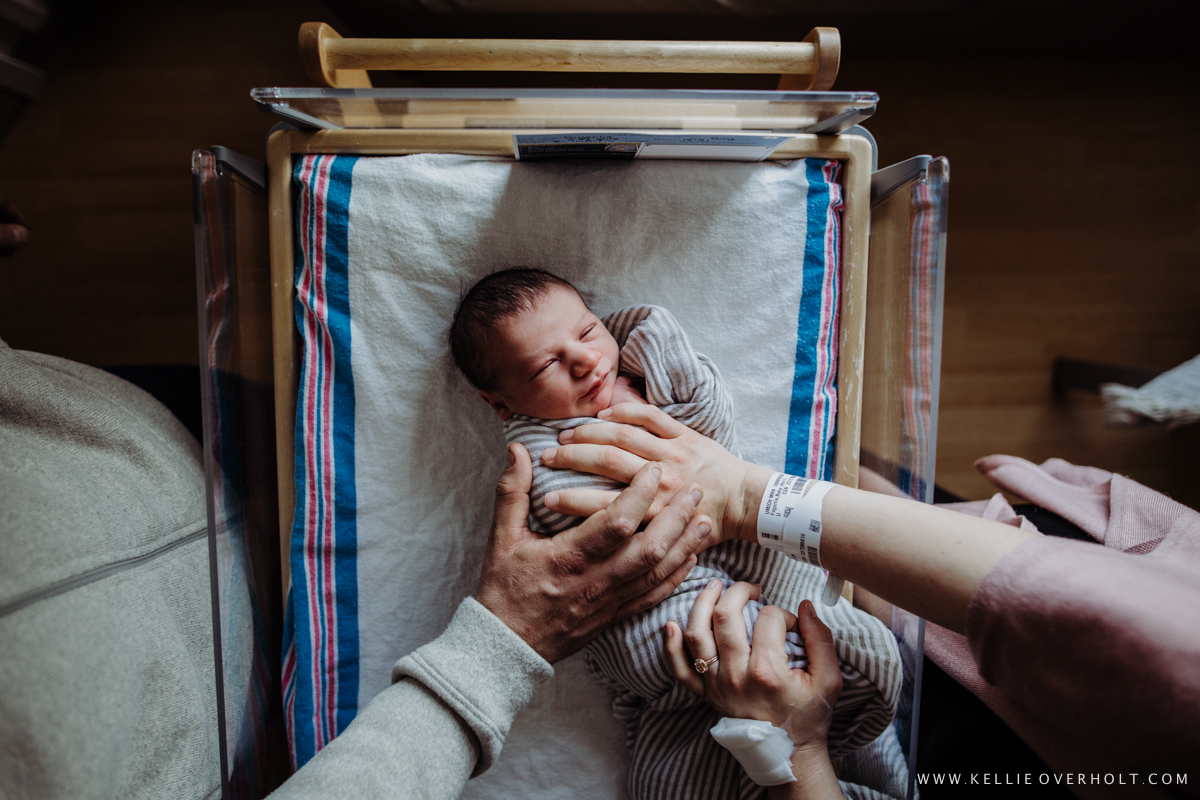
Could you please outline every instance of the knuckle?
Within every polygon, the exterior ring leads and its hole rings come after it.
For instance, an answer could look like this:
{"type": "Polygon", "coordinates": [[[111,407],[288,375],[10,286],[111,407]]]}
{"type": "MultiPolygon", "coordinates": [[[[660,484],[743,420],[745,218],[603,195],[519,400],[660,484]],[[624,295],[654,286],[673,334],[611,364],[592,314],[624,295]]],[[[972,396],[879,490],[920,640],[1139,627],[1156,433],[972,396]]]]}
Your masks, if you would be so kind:
{"type": "Polygon", "coordinates": [[[746,675],[749,680],[769,690],[773,690],[778,688],[779,681],[775,672],[770,665],[752,660],[748,667],[746,675]]]}
{"type": "Polygon", "coordinates": [[[784,621],[783,610],[777,606],[769,605],[765,605],[759,612],[759,625],[763,621],[773,623],[777,620],[784,621]]]}
{"type": "Polygon", "coordinates": [[[648,569],[658,566],[667,556],[669,552],[668,542],[658,540],[649,542],[644,551],[642,565],[648,569]]]}
{"type": "Polygon", "coordinates": [[[621,464],[621,457],[618,451],[607,449],[602,451],[599,459],[602,469],[610,472],[614,472],[620,468],[621,464]]]}
{"type": "Polygon", "coordinates": [[[623,515],[619,515],[611,519],[608,525],[609,531],[623,539],[627,539],[635,533],[638,525],[637,521],[623,515]]]}
{"type": "Polygon", "coordinates": [[[703,645],[704,641],[699,632],[689,628],[689,629],[684,632],[684,640],[690,651],[694,654],[699,646],[703,645]]]}
{"type": "Polygon", "coordinates": [[[607,587],[596,581],[588,581],[583,586],[580,594],[581,604],[584,609],[589,609],[602,601],[607,595],[607,587]]]}

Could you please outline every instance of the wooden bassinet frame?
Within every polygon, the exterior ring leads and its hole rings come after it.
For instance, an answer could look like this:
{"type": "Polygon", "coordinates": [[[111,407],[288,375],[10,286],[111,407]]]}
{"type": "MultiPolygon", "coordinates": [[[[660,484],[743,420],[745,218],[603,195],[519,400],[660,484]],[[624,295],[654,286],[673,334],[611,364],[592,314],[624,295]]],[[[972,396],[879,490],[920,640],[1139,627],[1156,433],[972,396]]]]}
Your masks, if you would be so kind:
{"type": "MultiPolygon", "coordinates": [[[[537,128],[513,130],[495,129],[434,130],[398,129],[280,130],[268,139],[268,193],[280,536],[282,586],[286,597],[290,578],[289,543],[295,505],[294,463],[294,429],[299,373],[300,341],[294,320],[294,281],[292,161],[295,155],[315,154],[398,155],[436,153],[513,157],[513,134],[541,133],[537,128]]],[[[800,134],[776,149],[769,159],[825,158],[842,161],[843,208],[838,383],[838,418],[834,462],[834,481],[856,488],[858,481],[871,194],[872,144],[863,136],[800,134]]],[[[597,71],[648,72],[782,72],[781,88],[828,88],[837,69],[836,30],[816,28],[803,43],[732,43],[721,59],[704,62],[705,55],[720,50],[726,43],[559,42],[552,46],[580,52],[597,71]],[[740,50],[764,52],[773,57],[743,62],[740,50]],[[639,53],[637,59],[618,57],[631,51],[639,53]]],[[[494,69],[563,69],[557,60],[536,56],[550,48],[531,48],[529,42],[455,42],[448,40],[344,40],[322,23],[309,23],[301,30],[301,47],[310,75],[333,87],[370,86],[364,68],[486,69],[481,53],[500,50],[494,69]],[[423,52],[422,66],[401,60],[404,52],[423,52]],[[345,73],[356,68],[362,75],[351,80],[345,73]],[[343,44],[354,41],[375,43],[369,47],[343,44]],[[374,62],[362,54],[376,53],[374,62]]]]}

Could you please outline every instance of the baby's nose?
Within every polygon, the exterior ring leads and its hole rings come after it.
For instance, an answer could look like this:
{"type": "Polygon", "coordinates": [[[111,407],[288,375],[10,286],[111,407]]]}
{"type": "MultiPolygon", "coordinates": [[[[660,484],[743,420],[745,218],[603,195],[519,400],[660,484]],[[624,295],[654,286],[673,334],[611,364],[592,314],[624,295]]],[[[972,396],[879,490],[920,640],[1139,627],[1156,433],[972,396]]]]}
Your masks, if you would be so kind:
{"type": "Polygon", "coordinates": [[[580,378],[587,376],[596,366],[600,359],[600,355],[593,348],[584,348],[577,356],[574,362],[573,375],[580,378]]]}

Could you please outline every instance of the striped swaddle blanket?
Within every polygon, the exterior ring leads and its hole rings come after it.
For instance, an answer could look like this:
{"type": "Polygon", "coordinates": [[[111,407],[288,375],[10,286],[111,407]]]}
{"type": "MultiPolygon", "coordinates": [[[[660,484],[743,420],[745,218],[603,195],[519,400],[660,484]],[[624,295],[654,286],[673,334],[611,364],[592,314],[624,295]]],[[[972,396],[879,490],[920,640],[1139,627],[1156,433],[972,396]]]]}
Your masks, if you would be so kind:
{"type": "MultiPolygon", "coordinates": [[[[803,599],[817,600],[824,584],[823,571],[749,542],[727,542],[700,553],[697,565],[677,590],[658,606],[608,629],[584,651],[590,671],[614,696],[614,712],[627,724],[627,742],[633,755],[628,788],[633,798],[752,798],[766,791],[750,781],[736,760],[707,734],[720,716],[702,700],[674,680],[662,656],[662,629],[669,619],[685,625],[696,596],[713,577],[728,586],[739,580],[762,585],[763,597],[746,605],[744,615],[750,632],[763,605],[774,604],[794,611],[803,599]]],[[[733,402],[716,366],[694,350],[671,312],[657,306],[633,306],[605,317],[603,321],[620,346],[620,371],[644,379],[646,400],[729,449],[734,447],[733,402]]],[[[834,710],[829,739],[831,756],[848,754],[876,740],[892,721],[902,681],[901,664],[894,638],[881,622],[843,602],[830,609],[817,603],[819,615],[832,628],[845,686],[834,710]]],[[[551,535],[580,521],[546,510],[541,500],[548,492],[572,488],[621,488],[610,480],[541,465],[540,453],[556,445],[559,431],[598,421],[592,418],[538,420],[517,415],[505,424],[507,440],[520,442],[529,450],[534,466],[530,526],[536,531],[551,535]]],[[[789,633],[786,648],[793,668],[808,664],[803,644],[796,633],[789,633]]]]}

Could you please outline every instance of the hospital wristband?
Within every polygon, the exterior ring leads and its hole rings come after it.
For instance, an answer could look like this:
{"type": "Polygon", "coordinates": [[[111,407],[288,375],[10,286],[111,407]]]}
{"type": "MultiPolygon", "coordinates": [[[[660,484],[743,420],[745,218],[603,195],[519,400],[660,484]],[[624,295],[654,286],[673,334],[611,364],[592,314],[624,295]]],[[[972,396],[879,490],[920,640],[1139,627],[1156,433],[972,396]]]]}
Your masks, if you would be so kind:
{"type": "MultiPolygon", "coordinates": [[[[757,528],[757,540],[760,545],[783,552],[791,558],[823,568],[820,557],[820,546],[822,531],[822,510],[824,497],[836,484],[826,481],[807,479],[776,472],[771,476],[760,503],[757,528]]],[[[836,605],[844,584],[842,579],[830,573],[822,594],[822,602],[828,606],[836,605]]]]}

